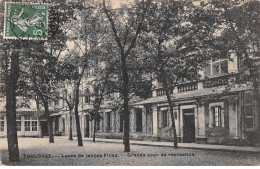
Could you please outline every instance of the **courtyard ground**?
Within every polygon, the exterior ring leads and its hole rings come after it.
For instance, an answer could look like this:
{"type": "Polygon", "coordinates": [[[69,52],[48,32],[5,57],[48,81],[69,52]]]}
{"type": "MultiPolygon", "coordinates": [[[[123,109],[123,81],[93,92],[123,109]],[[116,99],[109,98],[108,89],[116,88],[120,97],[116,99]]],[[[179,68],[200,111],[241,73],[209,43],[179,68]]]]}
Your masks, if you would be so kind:
{"type": "Polygon", "coordinates": [[[132,165],[136,166],[143,165],[165,166],[178,165],[215,165],[219,166],[226,165],[260,165],[260,154],[255,152],[224,151],[214,150],[208,150],[190,149],[182,148],[176,149],[169,147],[142,146],[140,145],[131,145],[131,152],[129,153],[123,152],[123,144],[111,143],[85,141],[83,142],[84,146],[82,147],[77,146],[77,140],[70,141],[65,137],[55,137],[55,143],[50,144],[47,137],[43,138],[18,138],[20,154],[20,162],[8,162],[7,139],[3,138],[0,139],[1,161],[2,165],[16,165],[23,166],[27,165],[40,166],[53,166],[94,165],[104,166],[105,165],[132,165]]]}

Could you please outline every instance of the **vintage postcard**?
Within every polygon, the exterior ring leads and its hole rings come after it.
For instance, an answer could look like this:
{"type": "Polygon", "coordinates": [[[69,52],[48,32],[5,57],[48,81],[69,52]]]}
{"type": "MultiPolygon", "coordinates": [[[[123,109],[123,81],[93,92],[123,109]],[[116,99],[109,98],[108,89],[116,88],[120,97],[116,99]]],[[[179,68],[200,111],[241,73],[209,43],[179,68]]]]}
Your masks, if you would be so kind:
{"type": "Polygon", "coordinates": [[[0,150],[0,165],[5,166],[228,166],[260,166],[260,90],[260,39],[259,35],[260,23],[259,0],[242,1],[195,0],[191,1],[179,0],[71,0],[0,0],[0,150]]]}

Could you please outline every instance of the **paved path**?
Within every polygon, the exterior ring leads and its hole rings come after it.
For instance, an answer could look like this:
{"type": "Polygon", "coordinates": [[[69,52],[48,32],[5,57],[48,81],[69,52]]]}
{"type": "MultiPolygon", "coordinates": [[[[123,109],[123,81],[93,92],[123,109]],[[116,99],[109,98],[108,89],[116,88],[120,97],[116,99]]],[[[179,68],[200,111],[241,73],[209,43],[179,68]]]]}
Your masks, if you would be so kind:
{"type": "MultiPolygon", "coordinates": [[[[124,152],[124,145],[122,144],[122,140],[115,140],[107,139],[113,143],[103,142],[99,142],[104,139],[97,139],[97,143],[93,143],[90,138],[84,139],[83,146],[78,146],[76,136],[73,141],[69,141],[67,137],[61,137],[55,136],[55,143],[48,143],[48,137],[40,138],[26,138],[20,137],[18,138],[19,146],[20,162],[9,162],[8,160],[7,139],[0,139],[0,158],[3,165],[34,166],[84,166],[88,165],[95,166],[107,166],[105,165],[116,166],[118,165],[123,166],[140,166],[144,165],[155,166],[177,166],[181,165],[188,166],[208,165],[219,166],[233,165],[238,166],[251,165],[255,165],[259,166],[259,153],[232,151],[207,150],[182,148],[176,149],[162,146],[158,147],[158,142],[151,142],[153,143],[157,143],[156,146],[151,146],[131,145],[131,152],[124,152]]],[[[143,143],[146,141],[137,141],[143,143]]],[[[131,143],[135,142],[133,139],[131,143]]]]}
{"type": "MultiPolygon", "coordinates": [[[[205,144],[187,143],[178,143],[178,147],[181,148],[201,149],[209,150],[213,150],[232,151],[251,152],[260,152],[260,147],[249,147],[233,146],[221,145],[205,144]]],[[[149,146],[166,147],[173,147],[173,142],[158,142],[146,141],[134,140],[130,140],[130,144],[135,145],[149,146]]],[[[97,143],[98,142],[117,143],[123,144],[123,141],[120,139],[110,139],[96,138],[97,143]]],[[[94,139],[90,138],[83,138],[83,141],[91,141],[94,139]]],[[[62,136],[60,136],[66,138],[68,137],[62,136]]]]}

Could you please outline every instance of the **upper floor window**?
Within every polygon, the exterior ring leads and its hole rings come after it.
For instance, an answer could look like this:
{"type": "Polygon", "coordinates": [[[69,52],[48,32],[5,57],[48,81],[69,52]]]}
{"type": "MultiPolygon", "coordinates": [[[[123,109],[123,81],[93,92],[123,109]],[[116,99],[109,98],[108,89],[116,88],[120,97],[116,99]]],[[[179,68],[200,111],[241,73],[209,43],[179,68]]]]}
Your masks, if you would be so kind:
{"type": "Polygon", "coordinates": [[[227,74],[229,72],[228,67],[228,59],[218,59],[210,61],[208,65],[205,68],[205,76],[218,76],[227,74]]]}
{"type": "Polygon", "coordinates": [[[59,105],[59,100],[57,100],[59,99],[55,100],[54,105],[57,106],[59,105]]]}
{"type": "Polygon", "coordinates": [[[85,96],[85,102],[86,104],[90,104],[91,101],[90,96],[85,96]]]}
{"type": "Polygon", "coordinates": [[[214,76],[223,75],[228,73],[228,59],[224,59],[220,60],[217,60],[213,62],[212,60],[212,64],[211,71],[212,69],[211,75],[214,76]]]}

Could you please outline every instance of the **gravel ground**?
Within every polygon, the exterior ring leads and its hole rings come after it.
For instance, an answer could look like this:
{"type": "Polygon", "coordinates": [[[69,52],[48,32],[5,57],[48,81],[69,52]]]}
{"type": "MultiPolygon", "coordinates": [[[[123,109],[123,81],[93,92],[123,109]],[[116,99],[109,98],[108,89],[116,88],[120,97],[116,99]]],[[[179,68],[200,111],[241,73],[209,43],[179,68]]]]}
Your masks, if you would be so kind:
{"type": "Polygon", "coordinates": [[[191,165],[215,165],[219,166],[228,165],[260,165],[259,157],[260,157],[259,153],[248,153],[220,151],[210,151],[181,148],[177,149],[162,147],[141,146],[131,145],[131,152],[127,153],[123,152],[123,145],[111,143],[101,143],[99,142],[95,143],[87,141],[83,142],[84,146],[82,147],[77,146],[77,140],[71,141],[64,138],[55,137],[55,143],[49,144],[47,137],[43,138],[19,138],[20,162],[8,162],[8,155],[6,138],[0,138],[1,160],[2,165],[20,165],[24,166],[28,165],[39,166],[58,166],[89,165],[93,166],[94,165],[102,166],[107,165],[132,165],[136,166],[145,165],[161,166],[184,165],[186,166],[191,165]]]}

